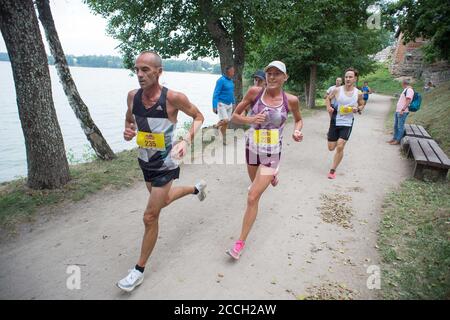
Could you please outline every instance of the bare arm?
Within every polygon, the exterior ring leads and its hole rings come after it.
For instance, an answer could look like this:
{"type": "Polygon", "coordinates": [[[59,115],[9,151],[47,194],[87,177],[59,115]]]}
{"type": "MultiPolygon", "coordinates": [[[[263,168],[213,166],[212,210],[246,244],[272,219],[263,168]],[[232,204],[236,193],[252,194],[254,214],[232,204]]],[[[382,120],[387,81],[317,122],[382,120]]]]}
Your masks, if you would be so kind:
{"type": "Polygon", "coordinates": [[[303,137],[303,135],[301,131],[303,127],[303,123],[301,114],[300,109],[300,105],[298,97],[292,95],[288,95],[288,100],[289,108],[293,115],[294,119],[294,131],[292,136],[295,141],[298,142],[302,141],[303,137]]]}
{"type": "Polygon", "coordinates": [[[248,106],[252,104],[255,99],[262,89],[258,87],[250,87],[246,94],[243,98],[241,102],[237,105],[233,113],[231,121],[238,124],[242,124],[261,123],[265,120],[265,115],[261,114],[250,116],[243,115],[244,111],[246,110],[248,106]]]}
{"type": "Polygon", "coordinates": [[[189,116],[193,118],[193,122],[189,131],[187,135],[182,139],[188,143],[192,141],[195,135],[201,127],[204,121],[204,116],[195,105],[190,102],[186,95],[182,93],[171,91],[169,91],[168,99],[173,106],[177,109],[183,112],[189,116]]]}
{"type": "Polygon", "coordinates": [[[136,126],[135,119],[132,113],[133,104],[133,100],[137,90],[133,90],[128,93],[127,100],[127,109],[125,117],[125,129],[123,134],[126,141],[129,141],[133,139],[133,138],[136,134],[136,126]]]}
{"type": "Polygon", "coordinates": [[[364,93],[360,92],[358,94],[358,102],[357,100],[358,106],[352,111],[356,112],[361,113],[361,112],[364,108],[365,107],[364,104],[363,94],[364,93]]]}
{"type": "Polygon", "coordinates": [[[326,105],[327,109],[327,110],[330,114],[333,113],[334,109],[331,105],[331,100],[336,97],[338,88],[336,88],[329,94],[327,96],[325,100],[326,105]]]}

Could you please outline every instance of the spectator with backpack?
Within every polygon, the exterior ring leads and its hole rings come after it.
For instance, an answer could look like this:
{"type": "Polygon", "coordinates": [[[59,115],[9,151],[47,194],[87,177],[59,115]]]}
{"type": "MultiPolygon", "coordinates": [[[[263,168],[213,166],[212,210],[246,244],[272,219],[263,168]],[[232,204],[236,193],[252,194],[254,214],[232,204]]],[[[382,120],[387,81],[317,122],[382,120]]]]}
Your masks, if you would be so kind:
{"type": "Polygon", "coordinates": [[[419,94],[413,90],[409,79],[403,79],[402,84],[403,90],[398,100],[395,115],[393,138],[388,143],[392,145],[396,145],[400,144],[400,141],[404,135],[404,126],[408,115],[410,111],[413,112],[417,111],[420,107],[420,101],[421,99],[419,94]]]}

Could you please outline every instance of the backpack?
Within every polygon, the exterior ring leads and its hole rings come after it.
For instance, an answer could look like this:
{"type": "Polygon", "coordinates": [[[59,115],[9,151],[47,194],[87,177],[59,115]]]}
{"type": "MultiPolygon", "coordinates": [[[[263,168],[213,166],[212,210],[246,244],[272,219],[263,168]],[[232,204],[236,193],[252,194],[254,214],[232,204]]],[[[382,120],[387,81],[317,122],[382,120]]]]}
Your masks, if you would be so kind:
{"type": "MultiPolygon", "coordinates": [[[[410,112],[416,112],[420,109],[422,98],[422,96],[416,91],[414,91],[414,95],[412,100],[408,108],[410,112]]],[[[406,91],[408,90],[405,90],[404,94],[406,98],[406,91]]]]}

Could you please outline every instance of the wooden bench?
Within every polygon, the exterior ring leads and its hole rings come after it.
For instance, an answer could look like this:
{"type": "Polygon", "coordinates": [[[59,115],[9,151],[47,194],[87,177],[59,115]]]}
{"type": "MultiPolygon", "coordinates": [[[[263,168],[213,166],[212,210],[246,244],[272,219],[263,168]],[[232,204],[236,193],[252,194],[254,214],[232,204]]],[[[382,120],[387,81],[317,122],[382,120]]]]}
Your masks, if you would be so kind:
{"type": "Polygon", "coordinates": [[[423,126],[411,124],[405,124],[405,129],[404,136],[401,140],[400,145],[401,143],[401,149],[406,153],[404,154],[410,155],[410,147],[409,142],[411,138],[415,138],[432,139],[431,135],[427,132],[423,126]]]}
{"type": "Polygon", "coordinates": [[[438,177],[445,180],[447,176],[448,169],[450,168],[450,161],[447,156],[434,140],[430,139],[418,138],[408,138],[409,144],[409,155],[413,157],[415,162],[414,172],[413,174],[415,178],[423,180],[424,173],[423,172],[424,169],[428,169],[436,172],[438,177]]]}
{"type": "Polygon", "coordinates": [[[425,130],[423,126],[411,124],[406,124],[405,127],[405,131],[404,135],[410,137],[415,137],[419,138],[432,139],[431,135],[425,130]]]}

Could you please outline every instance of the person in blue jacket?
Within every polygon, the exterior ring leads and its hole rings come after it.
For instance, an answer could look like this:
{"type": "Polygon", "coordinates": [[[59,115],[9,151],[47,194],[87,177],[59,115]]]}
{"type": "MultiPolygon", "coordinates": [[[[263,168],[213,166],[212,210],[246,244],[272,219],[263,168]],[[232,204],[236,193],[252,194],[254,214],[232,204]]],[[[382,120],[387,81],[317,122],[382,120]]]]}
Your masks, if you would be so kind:
{"type": "Polygon", "coordinates": [[[234,93],[234,84],[233,79],[235,71],[233,66],[229,66],[225,68],[225,73],[217,80],[213,95],[213,112],[219,116],[219,121],[216,126],[221,132],[223,138],[223,142],[225,145],[226,130],[232,114],[233,106],[235,102],[234,93]]]}
{"type": "Polygon", "coordinates": [[[365,81],[361,91],[363,92],[363,96],[364,104],[365,106],[367,103],[368,98],[369,100],[369,94],[371,94],[373,93],[370,87],[369,88],[368,83],[369,82],[365,81]]]}

